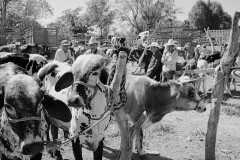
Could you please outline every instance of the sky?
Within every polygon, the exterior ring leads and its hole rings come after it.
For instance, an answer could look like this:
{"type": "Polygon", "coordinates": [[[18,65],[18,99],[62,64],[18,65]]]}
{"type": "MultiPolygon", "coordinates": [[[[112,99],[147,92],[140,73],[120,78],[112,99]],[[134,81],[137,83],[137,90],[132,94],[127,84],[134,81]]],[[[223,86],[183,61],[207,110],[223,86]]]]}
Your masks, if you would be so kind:
{"type": "MultiPolygon", "coordinates": [[[[59,16],[60,16],[62,11],[68,9],[73,9],[80,6],[81,7],[86,7],[86,2],[89,0],[46,0],[53,8],[54,9],[54,13],[53,17],[47,19],[43,19],[39,22],[42,23],[44,25],[53,21],[59,16]]],[[[180,8],[182,12],[182,13],[176,15],[177,19],[182,21],[188,19],[188,13],[191,9],[194,4],[195,4],[197,0],[175,0],[176,7],[180,8]]],[[[227,12],[228,12],[232,17],[235,11],[240,11],[240,0],[214,0],[221,3],[223,7],[223,10],[227,12]]],[[[113,0],[109,0],[111,1],[113,0]]]]}

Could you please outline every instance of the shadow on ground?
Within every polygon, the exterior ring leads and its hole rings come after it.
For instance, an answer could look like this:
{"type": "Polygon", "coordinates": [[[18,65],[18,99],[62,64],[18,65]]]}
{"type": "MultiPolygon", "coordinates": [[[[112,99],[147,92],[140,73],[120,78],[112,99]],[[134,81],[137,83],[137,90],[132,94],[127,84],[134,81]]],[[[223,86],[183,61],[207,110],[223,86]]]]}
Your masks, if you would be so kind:
{"type": "MultiPolygon", "coordinates": [[[[133,155],[132,160],[174,160],[166,157],[163,157],[158,154],[147,154],[147,159],[146,156],[141,157],[137,157],[139,156],[135,153],[133,153],[133,155]]],[[[109,146],[105,146],[104,149],[103,157],[109,159],[109,160],[113,160],[117,159],[120,153],[120,151],[116,149],[110,148],[109,146]]]]}
{"type": "MultiPolygon", "coordinates": [[[[240,99],[240,91],[232,90],[231,91],[232,95],[228,94],[229,93],[224,93],[223,97],[223,101],[226,101],[230,99],[230,98],[233,99],[240,99]]],[[[207,90],[209,91],[205,94],[207,95],[203,95],[200,97],[204,97],[205,100],[209,103],[211,103],[211,100],[212,90],[207,90]]],[[[200,91],[199,95],[203,94],[201,92],[200,91]]]]}

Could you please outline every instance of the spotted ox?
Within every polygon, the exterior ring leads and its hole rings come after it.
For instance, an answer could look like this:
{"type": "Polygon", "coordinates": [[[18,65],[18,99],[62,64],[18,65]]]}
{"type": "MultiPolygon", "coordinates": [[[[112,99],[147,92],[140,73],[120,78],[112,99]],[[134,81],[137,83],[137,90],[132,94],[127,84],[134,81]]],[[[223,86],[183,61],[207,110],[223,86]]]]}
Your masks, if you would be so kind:
{"type": "MultiPolygon", "coordinates": [[[[74,136],[81,132],[92,125],[100,119],[100,118],[107,109],[107,100],[109,87],[102,84],[99,80],[104,67],[108,60],[102,56],[98,55],[80,55],[74,63],[73,63],[71,72],[66,73],[60,78],[55,86],[55,91],[53,88],[49,93],[62,100],[72,108],[72,114],[73,118],[71,121],[70,133],[70,137],[74,136]]],[[[73,151],[75,159],[82,159],[82,151],[81,153],[82,144],[85,143],[94,153],[94,160],[101,160],[103,151],[103,143],[104,133],[108,125],[110,120],[110,116],[106,116],[108,117],[102,121],[96,126],[84,135],[82,135],[78,138],[72,142],[73,151]]]]}
{"type": "MultiPolygon", "coordinates": [[[[44,66],[39,70],[37,74],[39,79],[40,79],[46,92],[49,93],[50,91],[55,85],[61,76],[65,73],[71,71],[71,67],[67,63],[56,61],[52,61],[44,66]]],[[[49,120],[47,119],[48,124],[47,135],[47,140],[50,140],[49,131],[51,127],[51,131],[52,139],[58,139],[58,129],[60,129],[56,126],[51,124],[49,120]]],[[[55,153],[51,153],[52,157],[57,157],[62,160],[62,156],[59,150],[56,150],[55,153]]],[[[64,136],[66,139],[68,135],[67,131],[64,131],[64,136]]]]}
{"type": "Polygon", "coordinates": [[[33,160],[41,159],[41,152],[44,147],[44,138],[45,132],[47,128],[47,124],[45,118],[46,116],[50,119],[52,123],[66,129],[70,127],[71,113],[69,109],[62,101],[58,100],[51,96],[47,94],[40,88],[40,84],[38,80],[31,76],[27,75],[27,71],[21,67],[12,63],[8,63],[0,65],[0,113],[1,117],[0,126],[0,160],[17,159],[27,159],[31,158],[33,160]]]}
{"type": "Polygon", "coordinates": [[[169,113],[175,111],[187,111],[194,110],[201,113],[205,111],[206,109],[205,105],[202,100],[196,92],[191,82],[193,82],[196,80],[190,80],[185,78],[181,78],[177,81],[172,81],[164,83],[161,83],[144,76],[140,76],[128,75],[126,82],[127,102],[124,108],[125,113],[129,115],[131,121],[135,124],[139,120],[142,115],[144,115],[144,122],[141,129],[136,135],[136,144],[137,152],[140,156],[145,154],[142,144],[143,138],[143,130],[153,124],[161,121],[164,116],[169,113]]]}
{"type": "MultiPolygon", "coordinates": [[[[45,65],[47,62],[46,58],[38,54],[21,54],[4,53],[5,56],[0,58],[0,64],[2,64],[6,63],[11,62],[18,65],[23,68],[26,69],[29,75],[33,75],[37,73],[41,67],[45,65]]],[[[1,52],[0,55],[2,54],[1,52]]]]}

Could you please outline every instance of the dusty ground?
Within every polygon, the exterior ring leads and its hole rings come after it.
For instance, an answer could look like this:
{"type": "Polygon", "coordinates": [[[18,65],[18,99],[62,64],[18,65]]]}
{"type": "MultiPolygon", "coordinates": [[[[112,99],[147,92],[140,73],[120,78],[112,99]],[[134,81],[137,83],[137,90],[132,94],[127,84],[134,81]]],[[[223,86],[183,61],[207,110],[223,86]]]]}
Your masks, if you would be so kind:
{"type": "MultiPolygon", "coordinates": [[[[211,106],[211,104],[207,104],[207,111],[203,113],[198,113],[194,111],[184,112],[174,112],[165,116],[162,121],[152,126],[144,131],[144,146],[148,154],[149,160],[204,160],[205,141],[205,137],[207,130],[207,124],[211,106]]],[[[218,127],[216,150],[216,155],[218,160],[240,160],[240,109],[239,100],[235,97],[230,97],[229,95],[225,95],[223,104],[221,110],[222,110],[218,127]]],[[[103,160],[115,160],[119,152],[120,142],[120,134],[116,123],[112,123],[108,128],[105,141],[104,156],[103,160]]],[[[64,159],[74,160],[71,148],[71,144],[68,144],[62,152],[64,159]]],[[[84,147],[84,159],[88,160],[92,159],[92,153],[84,147]]],[[[213,78],[208,75],[208,87],[210,88],[213,84],[213,78]]],[[[136,68],[132,64],[128,64],[128,72],[130,73],[136,68]]],[[[49,155],[44,151],[44,160],[51,159],[49,155]]],[[[132,159],[137,160],[140,159],[134,154],[132,159]]],[[[235,96],[239,96],[240,92],[233,92],[235,96]]],[[[240,87],[238,85],[237,88],[240,91],[240,87]]]]}

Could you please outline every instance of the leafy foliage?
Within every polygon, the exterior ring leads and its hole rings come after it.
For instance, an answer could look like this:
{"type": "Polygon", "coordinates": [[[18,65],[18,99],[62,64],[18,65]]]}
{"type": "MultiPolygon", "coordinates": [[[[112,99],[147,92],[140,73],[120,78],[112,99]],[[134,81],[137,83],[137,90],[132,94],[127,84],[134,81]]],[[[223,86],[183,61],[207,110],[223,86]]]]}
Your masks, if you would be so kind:
{"type": "Polygon", "coordinates": [[[38,23],[38,19],[50,16],[53,14],[53,10],[46,0],[3,0],[6,1],[5,6],[1,6],[2,8],[6,8],[6,12],[1,12],[2,22],[2,27],[6,28],[11,27],[15,28],[19,28],[23,35],[25,30],[29,28],[31,26],[38,27],[42,26],[38,23]]]}
{"type": "Polygon", "coordinates": [[[87,9],[86,13],[88,17],[89,21],[92,24],[90,25],[97,26],[100,30],[100,36],[106,35],[104,36],[106,36],[109,30],[109,26],[113,23],[113,19],[115,14],[114,11],[110,10],[110,5],[108,4],[108,0],[89,0],[91,1],[87,3],[87,9]]]}
{"type": "Polygon", "coordinates": [[[118,14],[122,20],[127,20],[132,27],[135,28],[137,33],[141,32],[150,28],[155,28],[157,24],[165,21],[169,19],[173,19],[175,18],[175,14],[179,12],[179,11],[180,10],[175,7],[175,1],[173,0],[117,0],[116,3],[116,9],[118,10],[118,14]]]}
{"type": "Polygon", "coordinates": [[[222,5],[218,2],[214,1],[213,2],[209,1],[206,3],[206,2],[202,0],[198,0],[194,6],[192,8],[188,15],[189,17],[190,24],[193,28],[202,29],[209,27],[211,28],[209,29],[216,29],[214,30],[221,29],[229,29],[231,25],[231,20],[232,20],[230,15],[223,11],[222,5]]]}
{"type": "Polygon", "coordinates": [[[88,28],[90,25],[87,18],[85,14],[81,14],[82,8],[80,7],[78,7],[74,9],[73,10],[69,9],[63,11],[61,16],[57,18],[56,22],[55,22],[48,24],[48,27],[53,28],[58,28],[59,33],[60,37],[58,38],[63,39],[68,39],[70,40],[73,35],[73,34],[82,33],[86,33],[88,30],[88,28]]]}

